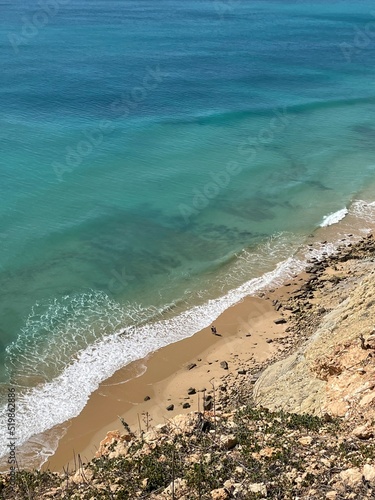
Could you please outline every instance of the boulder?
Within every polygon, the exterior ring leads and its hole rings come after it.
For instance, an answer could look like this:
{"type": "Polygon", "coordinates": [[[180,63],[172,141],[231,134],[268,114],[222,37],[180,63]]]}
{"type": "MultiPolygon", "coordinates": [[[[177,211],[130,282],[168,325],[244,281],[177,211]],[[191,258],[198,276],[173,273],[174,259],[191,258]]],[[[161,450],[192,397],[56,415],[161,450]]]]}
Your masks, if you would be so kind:
{"type": "Polygon", "coordinates": [[[211,491],[211,496],[212,500],[226,500],[230,498],[230,497],[226,489],[224,488],[219,488],[211,491]]]}
{"type": "Polygon", "coordinates": [[[267,497],[267,489],[264,483],[253,483],[249,485],[248,490],[249,492],[254,493],[258,493],[262,495],[263,497],[267,497]]]}
{"type": "Polygon", "coordinates": [[[281,317],[276,319],[275,318],[274,323],[277,325],[281,324],[285,324],[287,322],[285,318],[281,317]]]}
{"type": "Polygon", "coordinates": [[[375,466],[369,464],[365,464],[363,467],[363,475],[366,481],[368,481],[372,484],[375,485],[375,466]]]}
{"type": "Polygon", "coordinates": [[[352,431],[352,435],[362,440],[366,440],[371,438],[374,434],[373,430],[366,425],[361,425],[357,427],[352,431]]]}
{"type": "Polygon", "coordinates": [[[361,471],[357,468],[352,468],[345,470],[341,471],[339,475],[343,482],[347,484],[347,485],[351,487],[355,487],[361,483],[362,481],[362,475],[361,471]]]}
{"type": "Polygon", "coordinates": [[[108,453],[108,448],[115,443],[119,441],[120,441],[121,437],[119,430],[113,430],[115,431],[111,431],[107,432],[106,437],[100,442],[98,451],[97,451],[95,455],[97,458],[102,456],[103,455],[108,453]]]}
{"type": "Polygon", "coordinates": [[[227,450],[230,450],[234,448],[238,443],[237,437],[232,434],[228,434],[230,435],[222,435],[220,438],[220,443],[223,448],[227,450]]]}

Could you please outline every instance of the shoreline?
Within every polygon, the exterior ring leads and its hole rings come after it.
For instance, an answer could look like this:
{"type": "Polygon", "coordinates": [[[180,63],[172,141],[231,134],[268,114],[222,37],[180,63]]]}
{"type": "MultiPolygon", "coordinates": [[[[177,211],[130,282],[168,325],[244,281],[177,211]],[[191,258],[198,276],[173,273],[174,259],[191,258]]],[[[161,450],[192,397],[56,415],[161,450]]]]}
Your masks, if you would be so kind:
{"type": "MultiPolygon", "coordinates": [[[[60,470],[64,467],[71,469],[78,454],[84,462],[92,459],[106,433],[116,429],[121,430],[122,424],[117,416],[121,416],[134,431],[145,428],[144,418],[150,418],[153,426],[179,414],[197,410],[202,400],[203,388],[210,392],[213,382],[219,384],[221,376],[232,377],[243,377],[238,371],[244,370],[248,374],[251,369],[257,371],[262,363],[268,361],[279,352],[277,339],[284,340],[287,323],[275,324],[283,316],[273,307],[271,297],[260,298],[251,296],[226,310],[214,321],[219,335],[213,335],[208,327],[187,338],[159,349],[142,360],[134,362],[119,370],[111,377],[102,383],[92,395],[80,415],[71,420],[68,430],[62,438],[54,455],[43,465],[43,469],[60,470]],[[188,398],[187,391],[192,386],[196,392],[188,398]],[[220,362],[228,362],[228,369],[221,368],[220,362]],[[173,411],[165,408],[171,404],[175,405],[173,411]],[[181,408],[186,401],[191,406],[187,408],[181,408]],[[195,364],[194,368],[188,369],[189,364],[195,364]]],[[[275,297],[292,291],[301,281],[293,285],[282,287],[274,292],[275,297]]]]}
{"type": "MultiPolygon", "coordinates": [[[[232,356],[235,351],[242,349],[246,333],[241,331],[244,321],[242,316],[252,314],[259,296],[268,294],[264,292],[270,285],[265,284],[254,295],[249,295],[223,312],[214,323],[220,332],[219,322],[223,316],[228,325],[222,338],[212,335],[209,326],[189,337],[166,346],[149,354],[145,358],[132,362],[101,383],[98,389],[92,393],[86,405],[79,415],[29,440],[31,444],[36,443],[36,449],[43,441],[48,442],[51,436],[61,436],[63,428],[66,434],[61,437],[55,451],[51,450],[50,456],[41,468],[60,469],[65,465],[71,466],[78,454],[86,460],[92,458],[99,446],[100,442],[108,431],[123,428],[118,415],[124,418],[136,430],[143,425],[142,414],[153,412],[153,425],[184,411],[182,408],[186,395],[180,394],[173,394],[177,402],[173,411],[166,411],[169,395],[160,388],[168,386],[168,379],[187,376],[186,365],[201,359],[200,365],[206,364],[211,377],[214,371],[223,373],[208,363],[215,364],[219,353],[224,352],[232,356]],[[239,315],[237,312],[243,303],[247,304],[239,315]],[[155,390],[154,396],[150,391],[151,385],[155,390]],[[149,401],[143,401],[146,396],[152,397],[149,401]]],[[[292,258],[304,260],[304,265],[308,265],[309,257],[323,259],[344,241],[345,245],[353,243],[371,230],[372,223],[355,212],[349,214],[338,223],[329,226],[316,228],[314,232],[306,237],[305,243],[292,258]]],[[[265,342],[261,344],[257,343],[256,335],[261,341],[266,332],[260,325],[259,332],[254,331],[250,345],[242,358],[233,360],[247,364],[247,370],[255,371],[264,364],[272,363],[272,356],[283,351],[284,343],[288,346],[288,339],[281,340],[279,345],[265,342]],[[264,350],[270,354],[266,361],[261,357],[264,350]]],[[[273,280],[276,295],[282,293],[289,295],[292,285],[286,287],[279,283],[286,280],[297,282],[302,277],[291,278],[292,266],[283,278],[276,273],[273,280]]],[[[197,410],[197,403],[192,403],[187,411],[197,410]]],[[[258,312],[258,318],[262,324],[263,311],[258,312]]],[[[206,389],[210,390],[209,379],[207,379],[206,389]]],[[[285,335],[284,331],[289,325],[285,325],[281,335],[285,335]]],[[[190,378],[195,373],[193,369],[189,374],[190,378]]],[[[369,201],[363,204],[373,206],[369,201]]],[[[274,310],[271,299],[271,310],[274,310]]]]}
{"type": "MultiPolygon", "coordinates": [[[[92,393],[86,405],[79,415],[64,424],[68,426],[54,453],[42,466],[42,470],[61,470],[65,468],[74,468],[78,454],[83,462],[91,460],[108,432],[123,429],[119,416],[125,420],[134,432],[145,426],[159,424],[178,414],[198,410],[202,397],[202,389],[212,390],[212,382],[219,384],[222,376],[240,379],[250,373],[257,372],[277,359],[294,343],[287,331],[288,322],[277,325],[273,322],[283,316],[287,321],[292,312],[275,310],[273,301],[284,302],[293,291],[301,287],[309,278],[304,270],[274,289],[258,292],[258,296],[248,296],[224,311],[214,323],[222,337],[213,335],[208,326],[192,336],[163,347],[140,360],[132,362],[101,383],[98,389],[92,393]],[[187,389],[195,385],[196,395],[188,398],[187,389]],[[230,360],[228,370],[221,369],[220,362],[230,360]],[[187,370],[187,366],[192,363],[198,365],[191,370],[187,370]],[[172,411],[165,409],[171,404],[175,405],[172,411]],[[184,403],[190,404],[189,408],[181,408],[184,403]],[[238,374],[238,370],[245,370],[245,375],[238,374]]],[[[337,224],[317,229],[310,245],[328,240],[336,243],[349,242],[361,237],[362,228],[355,225],[348,216],[337,224]],[[349,236],[349,226],[352,230],[349,236]]],[[[324,261],[326,257],[323,253],[319,260],[324,261]]]]}
{"type": "MultiPolygon", "coordinates": [[[[192,336],[168,345],[122,368],[109,378],[102,382],[97,390],[93,392],[80,414],[64,424],[68,428],[53,454],[43,465],[42,469],[60,470],[64,467],[74,467],[78,454],[84,462],[93,458],[107,432],[123,428],[119,416],[127,422],[133,431],[142,430],[151,423],[156,425],[178,414],[197,410],[202,397],[202,389],[212,390],[212,381],[219,384],[222,376],[241,379],[250,372],[257,372],[284,354],[298,339],[293,339],[287,331],[288,323],[275,325],[274,320],[283,315],[288,321],[291,311],[276,311],[273,302],[284,302],[293,291],[301,287],[310,278],[304,270],[269,291],[261,291],[256,295],[250,295],[225,310],[214,322],[221,337],[212,334],[209,327],[202,329],[192,336]],[[220,362],[231,359],[227,371],[220,368],[220,362]],[[194,386],[197,395],[188,398],[187,389],[194,386]],[[193,370],[187,370],[187,366],[192,363],[197,365],[193,370]],[[165,408],[171,404],[175,405],[172,411],[165,408]],[[189,408],[181,408],[184,403],[190,404],[189,408]],[[238,374],[238,370],[245,370],[246,374],[238,374]]],[[[350,245],[364,236],[363,224],[355,215],[349,214],[337,224],[317,228],[307,247],[313,251],[315,244],[332,243],[337,248],[344,242],[350,245]]],[[[323,261],[328,257],[323,252],[318,261],[323,261]]],[[[371,231],[369,226],[365,232],[371,231]]],[[[311,259],[315,258],[312,251],[311,259]]]]}

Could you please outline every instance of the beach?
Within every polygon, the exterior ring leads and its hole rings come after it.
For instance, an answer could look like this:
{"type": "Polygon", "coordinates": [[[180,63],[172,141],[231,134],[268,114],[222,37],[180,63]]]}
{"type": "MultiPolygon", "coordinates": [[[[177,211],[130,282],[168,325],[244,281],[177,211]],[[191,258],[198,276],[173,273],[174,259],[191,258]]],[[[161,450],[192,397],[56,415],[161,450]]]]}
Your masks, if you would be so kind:
{"type": "MultiPolygon", "coordinates": [[[[212,393],[224,382],[239,386],[248,384],[251,379],[274,361],[283,357],[306,338],[297,328],[291,329],[291,323],[294,319],[293,308],[285,305],[312,277],[306,270],[315,262],[324,261],[339,251],[341,247],[349,249],[359,241],[374,228],[372,214],[374,207],[370,204],[359,205],[344,218],[338,216],[334,222],[317,230],[306,245],[295,256],[296,262],[303,262],[301,272],[285,272],[265,286],[252,295],[246,297],[224,311],[214,322],[218,335],[213,335],[209,326],[185,339],[168,345],[122,368],[104,382],[93,392],[81,413],[64,424],[65,433],[58,443],[56,451],[42,467],[60,471],[64,467],[74,467],[78,454],[84,462],[90,460],[95,454],[107,432],[123,428],[119,416],[135,431],[145,430],[147,426],[160,424],[178,414],[201,410],[204,394],[212,393]],[[195,394],[187,395],[190,388],[195,389],[195,394]],[[227,370],[222,367],[222,361],[228,364],[227,370]],[[172,404],[174,409],[166,410],[172,404]]],[[[289,264],[290,269],[301,267],[289,264]]]]}
{"type": "Polygon", "coordinates": [[[308,278],[307,273],[302,273],[284,285],[267,293],[261,293],[262,297],[248,297],[225,311],[215,322],[218,335],[213,335],[209,326],[189,338],[167,346],[120,370],[107,380],[93,393],[84,409],[78,417],[72,420],[65,435],[61,440],[55,453],[43,467],[52,469],[73,468],[78,456],[85,462],[92,459],[107,432],[123,428],[118,415],[123,418],[134,432],[159,424],[178,414],[203,410],[203,395],[215,392],[222,383],[249,383],[249,378],[282,354],[289,351],[297,339],[288,337],[288,319],[291,312],[277,305],[289,299],[294,291],[302,286],[308,278]],[[194,389],[194,394],[188,395],[189,389],[194,389]],[[168,405],[173,405],[173,410],[167,410],[168,405]],[[183,409],[183,403],[190,405],[183,409]]]}

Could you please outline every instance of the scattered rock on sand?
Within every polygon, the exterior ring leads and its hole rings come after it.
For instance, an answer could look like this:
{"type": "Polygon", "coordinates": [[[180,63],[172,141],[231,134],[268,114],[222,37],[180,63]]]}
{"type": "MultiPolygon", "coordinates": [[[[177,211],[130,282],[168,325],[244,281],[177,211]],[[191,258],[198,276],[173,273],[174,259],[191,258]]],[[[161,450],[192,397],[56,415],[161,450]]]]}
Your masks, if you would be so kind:
{"type": "Polygon", "coordinates": [[[205,399],[203,404],[205,412],[206,411],[210,411],[212,409],[213,405],[213,400],[212,396],[208,395],[205,399]]]}
{"type": "Polygon", "coordinates": [[[226,361],[222,361],[220,364],[220,367],[224,369],[224,370],[228,370],[228,363],[226,361]]]}
{"type": "Polygon", "coordinates": [[[275,318],[274,322],[276,325],[281,324],[285,324],[287,322],[285,318],[281,317],[276,319],[275,318]]]}
{"type": "Polygon", "coordinates": [[[175,405],[171,404],[166,407],[167,411],[172,411],[174,410],[174,406],[175,405]]]}

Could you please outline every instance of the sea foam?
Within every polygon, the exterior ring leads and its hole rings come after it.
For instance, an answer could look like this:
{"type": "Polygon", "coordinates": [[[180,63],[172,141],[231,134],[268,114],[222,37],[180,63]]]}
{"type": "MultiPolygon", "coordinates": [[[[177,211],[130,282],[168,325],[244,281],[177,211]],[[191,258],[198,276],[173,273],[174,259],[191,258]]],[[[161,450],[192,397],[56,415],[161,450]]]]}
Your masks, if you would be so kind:
{"type": "Polygon", "coordinates": [[[323,219],[320,225],[320,227],[326,227],[330,226],[339,222],[349,213],[347,208],[342,208],[344,209],[339,210],[336,212],[326,215],[323,219]]]}

